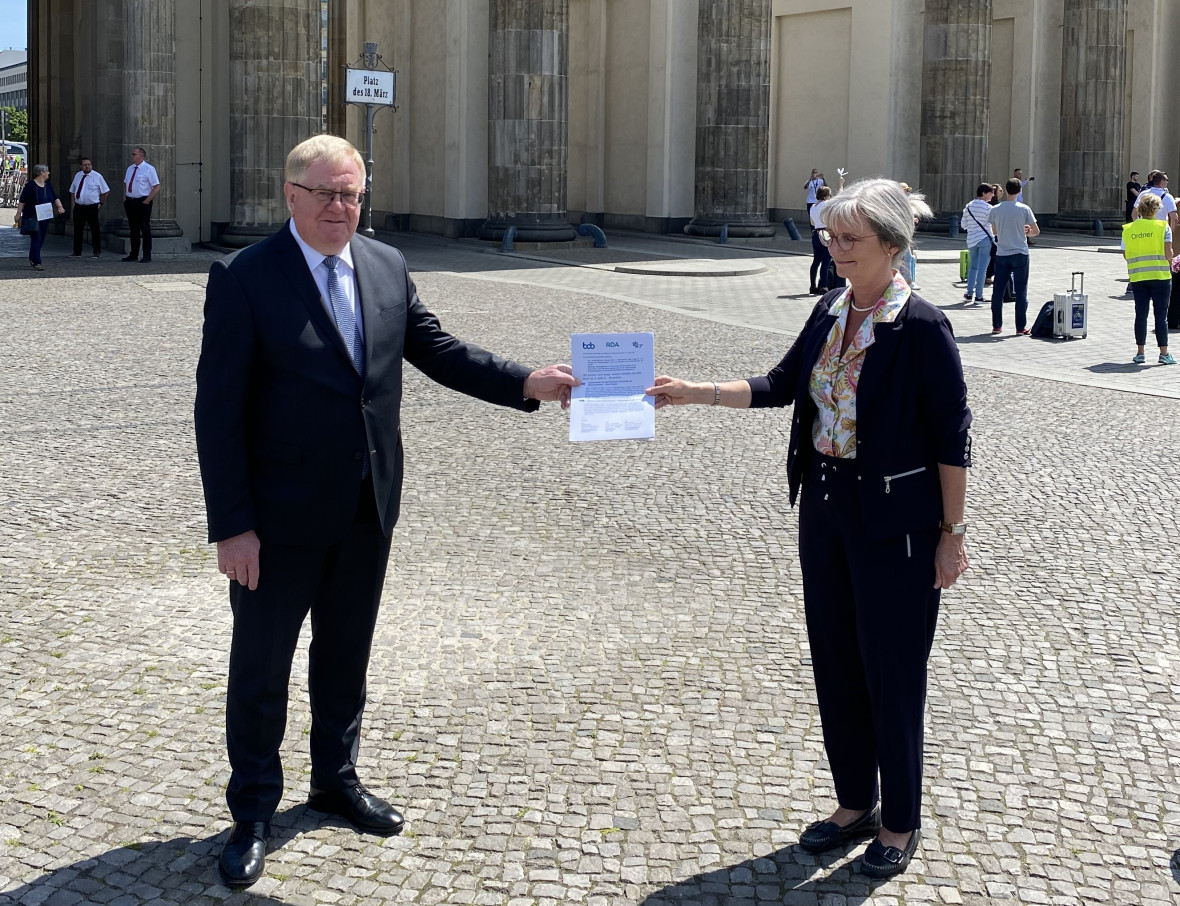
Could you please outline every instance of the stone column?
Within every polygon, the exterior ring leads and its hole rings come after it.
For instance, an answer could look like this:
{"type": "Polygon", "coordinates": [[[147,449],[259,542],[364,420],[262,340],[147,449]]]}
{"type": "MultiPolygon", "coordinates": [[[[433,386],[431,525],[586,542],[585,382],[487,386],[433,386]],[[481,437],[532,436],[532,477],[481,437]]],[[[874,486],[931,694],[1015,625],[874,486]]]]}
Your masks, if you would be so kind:
{"type": "Polygon", "coordinates": [[[716,237],[727,224],[730,236],[774,236],[774,226],[768,221],[769,102],[770,98],[771,0],[700,0],[698,19],[697,107],[694,218],[684,229],[687,234],[716,237]]]}
{"type": "Polygon", "coordinates": [[[1058,227],[1088,229],[1099,219],[1106,229],[1119,230],[1123,221],[1123,176],[1125,168],[1122,158],[1125,109],[1127,0],[1065,0],[1063,17],[1059,200],[1058,227]]]}
{"type": "Polygon", "coordinates": [[[151,222],[153,237],[175,237],[183,235],[176,221],[176,165],[175,130],[176,120],[175,73],[175,0],[122,0],[123,32],[123,152],[117,166],[110,166],[112,195],[121,204],[124,190],[119,185],[130,162],[131,149],[137,145],[144,146],[147,161],[156,168],[162,186],[154,201],[151,222]]]}
{"type": "Polygon", "coordinates": [[[921,125],[921,174],[919,187],[936,213],[957,212],[972,198],[986,171],[990,77],[990,46],[993,12],[993,0],[926,0],[923,45],[921,125]]]}
{"type": "Polygon", "coordinates": [[[276,231],[289,216],[282,193],[286,155],[293,146],[321,130],[321,5],[319,0],[230,0],[229,27],[230,53],[230,184],[231,222],[222,235],[222,243],[233,248],[248,245],[276,231]]]}
{"type": "Polygon", "coordinates": [[[576,230],[568,222],[566,208],[568,138],[568,0],[490,0],[489,61],[489,160],[488,191],[489,217],[477,232],[480,239],[499,240],[510,226],[517,226],[516,241],[567,241],[576,237],[576,230]]]}

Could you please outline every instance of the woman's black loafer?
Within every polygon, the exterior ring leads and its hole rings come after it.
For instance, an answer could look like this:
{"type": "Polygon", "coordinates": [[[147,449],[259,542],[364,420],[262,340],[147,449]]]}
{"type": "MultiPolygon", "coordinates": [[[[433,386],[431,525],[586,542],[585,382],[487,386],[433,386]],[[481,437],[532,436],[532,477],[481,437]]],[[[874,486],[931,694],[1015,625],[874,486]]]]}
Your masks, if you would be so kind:
{"type": "Polygon", "coordinates": [[[893,847],[886,847],[878,840],[874,840],[867,848],[861,860],[860,869],[862,873],[874,878],[887,878],[902,872],[907,868],[916,850],[920,837],[920,830],[915,828],[904,850],[893,847]]]}
{"type": "Polygon", "coordinates": [[[850,841],[876,835],[881,827],[879,804],[866,812],[857,820],[846,826],[842,827],[831,821],[815,822],[808,826],[801,835],[799,842],[802,847],[810,852],[817,853],[831,849],[850,841]]]}

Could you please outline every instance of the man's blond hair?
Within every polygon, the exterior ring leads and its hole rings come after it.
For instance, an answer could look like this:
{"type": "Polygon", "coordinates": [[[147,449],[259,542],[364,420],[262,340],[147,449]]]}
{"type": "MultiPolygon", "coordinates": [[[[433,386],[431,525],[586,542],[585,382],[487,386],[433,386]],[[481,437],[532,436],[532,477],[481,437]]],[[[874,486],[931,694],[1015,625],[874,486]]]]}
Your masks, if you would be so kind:
{"type": "Polygon", "coordinates": [[[355,163],[363,179],[365,172],[365,162],[358,150],[346,139],[325,133],[312,136],[295,146],[288,154],[285,167],[285,182],[298,183],[305,180],[308,169],[317,162],[324,161],[339,163],[349,159],[355,163]]]}

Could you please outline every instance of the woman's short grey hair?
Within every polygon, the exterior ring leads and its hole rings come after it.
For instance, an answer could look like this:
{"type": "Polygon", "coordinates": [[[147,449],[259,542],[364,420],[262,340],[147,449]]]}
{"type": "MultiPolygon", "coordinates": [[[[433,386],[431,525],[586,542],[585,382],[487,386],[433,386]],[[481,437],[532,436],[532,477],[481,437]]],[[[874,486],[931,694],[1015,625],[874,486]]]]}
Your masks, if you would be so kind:
{"type": "Polygon", "coordinates": [[[48,165],[42,164],[35,164],[32,169],[32,177],[35,178],[43,173],[49,172],[49,168],[48,165]]]}
{"type": "Polygon", "coordinates": [[[914,218],[930,219],[934,215],[920,192],[906,193],[899,182],[882,178],[860,180],[847,187],[828,202],[824,210],[824,219],[830,231],[839,232],[840,227],[849,228],[854,221],[864,221],[883,243],[896,246],[898,250],[892,260],[896,266],[913,246],[914,218]]]}

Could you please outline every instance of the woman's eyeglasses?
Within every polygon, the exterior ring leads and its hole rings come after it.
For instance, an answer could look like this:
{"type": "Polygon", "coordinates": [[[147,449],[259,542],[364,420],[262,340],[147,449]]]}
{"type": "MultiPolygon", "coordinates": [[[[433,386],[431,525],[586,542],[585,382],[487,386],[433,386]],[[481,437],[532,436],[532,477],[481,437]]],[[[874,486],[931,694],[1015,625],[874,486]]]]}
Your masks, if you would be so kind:
{"type": "Polygon", "coordinates": [[[818,236],[821,242],[826,248],[834,245],[843,248],[851,248],[858,242],[873,238],[871,235],[859,236],[848,233],[836,234],[826,229],[818,229],[818,236]]]}

